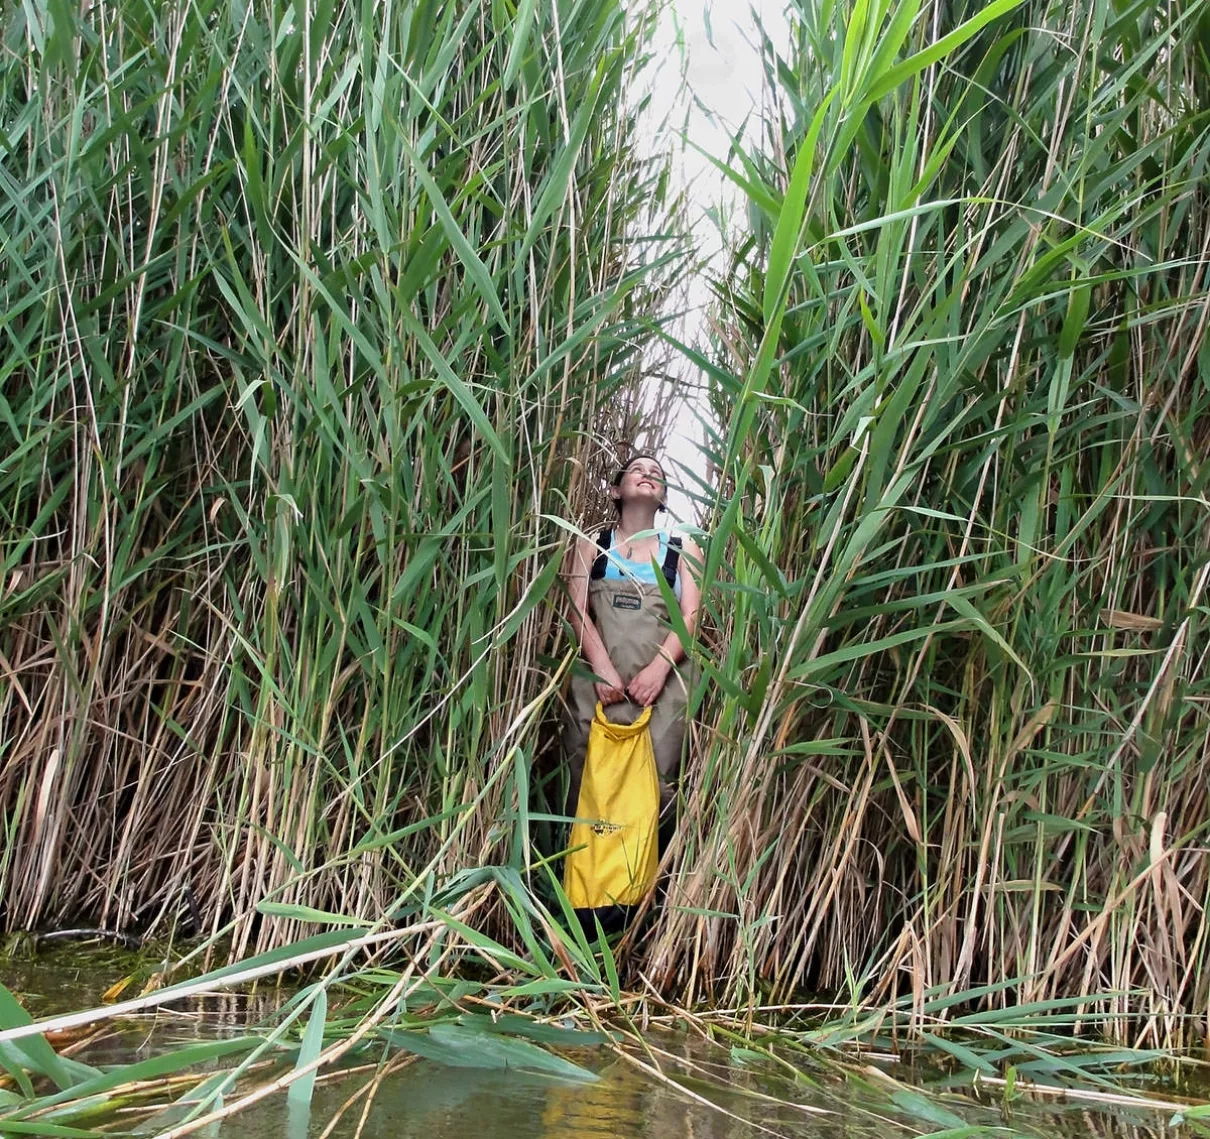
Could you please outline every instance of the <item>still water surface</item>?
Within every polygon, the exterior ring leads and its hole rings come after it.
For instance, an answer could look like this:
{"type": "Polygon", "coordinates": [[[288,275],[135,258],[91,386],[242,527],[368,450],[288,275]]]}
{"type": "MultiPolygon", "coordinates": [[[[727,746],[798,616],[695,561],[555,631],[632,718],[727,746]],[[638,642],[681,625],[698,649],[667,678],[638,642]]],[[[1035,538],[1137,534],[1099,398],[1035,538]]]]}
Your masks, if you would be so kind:
{"type": "MultiPolygon", "coordinates": [[[[810,1115],[791,1106],[756,1104],[746,1097],[716,1091],[708,1097],[739,1119],[691,1101],[618,1061],[598,1065],[599,1082],[573,1088],[530,1076],[441,1068],[423,1060],[384,1081],[365,1118],[362,1139],[748,1139],[769,1133],[791,1139],[894,1139],[945,1130],[945,1113],[980,1129],[975,1135],[1052,1139],[1172,1139],[1190,1132],[1167,1129],[1168,1117],[1121,1111],[1089,1111],[1067,1105],[1018,1104],[1008,1120],[997,1107],[978,1103],[964,1096],[921,1089],[939,1116],[925,1119],[911,1102],[900,1102],[861,1081],[838,1079],[805,1093],[770,1079],[766,1090],[823,1110],[826,1114],[810,1115]]],[[[317,1086],[310,1121],[292,1117],[283,1101],[248,1111],[222,1124],[222,1139],[317,1139],[356,1086],[349,1081],[317,1086]]],[[[332,1134],[334,1139],[354,1139],[361,1116],[361,1102],[347,1112],[332,1134]]],[[[753,1082],[751,1074],[733,1072],[730,1077],[753,1082]]]]}
{"type": "MultiPolygon", "coordinates": [[[[895,1139],[932,1134],[963,1125],[978,1129],[965,1134],[1036,1139],[1193,1139],[1186,1127],[1169,1128],[1170,1113],[1056,1102],[1018,1101],[1007,1115],[998,1103],[972,1097],[965,1077],[944,1077],[898,1065],[880,1064],[884,1077],[850,1064],[847,1072],[827,1062],[807,1071],[808,1081],[791,1082],[774,1066],[732,1064],[728,1051],[696,1039],[664,1033],[651,1038],[665,1072],[710,1102],[697,1102],[600,1049],[567,1052],[568,1058],[598,1074],[597,1082],[570,1085],[523,1073],[445,1067],[420,1059],[382,1080],[369,1101],[362,1095],[340,1116],[341,1109],[373,1074],[353,1074],[317,1083],[310,1112],[292,1111],[281,1095],[234,1116],[205,1133],[212,1139],[319,1139],[339,1114],[330,1139],[747,1139],[770,1134],[791,1139],[895,1139]],[[786,1102],[770,1103],[747,1093],[769,1096],[786,1102]]],[[[83,1057],[96,1064],[127,1063],[192,1039],[222,1036],[269,1018],[281,995],[264,989],[257,997],[227,994],[198,1001],[186,1012],[126,1020],[120,1031],[83,1057]]],[[[0,962],[0,982],[20,993],[35,1016],[91,1006],[130,960],[120,953],[82,956],[77,950],[44,954],[32,962],[0,962]]],[[[144,1119],[139,1134],[155,1135],[144,1119]]]]}

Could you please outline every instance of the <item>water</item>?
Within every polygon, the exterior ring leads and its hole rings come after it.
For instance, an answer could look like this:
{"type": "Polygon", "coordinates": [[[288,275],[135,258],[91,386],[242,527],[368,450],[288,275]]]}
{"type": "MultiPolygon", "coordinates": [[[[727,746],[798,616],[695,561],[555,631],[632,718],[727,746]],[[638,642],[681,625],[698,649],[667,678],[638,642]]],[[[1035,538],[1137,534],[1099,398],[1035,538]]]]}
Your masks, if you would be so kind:
{"type": "MultiPolygon", "coordinates": [[[[715,1107],[693,1102],[623,1062],[604,1056],[593,1066],[601,1078],[597,1083],[572,1087],[525,1075],[442,1068],[421,1060],[381,1083],[362,1124],[362,1099],[348,1109],[331,1133],[334,1139],[362,1139],[750,1139],[769,1133],[789,1139],[886,1139],[924,1135],[957,1124],[987,1128],[975,1134],[1062,1139],[1176,1139],[1167,1125],[1169,1114],[1144,1114],[1122,1109],[1104,1111],[1059,1104],[1019,1103],[1008,1118],[995,1105],[979,1103],[966,1096],[917,1090],[904,1097],[854,1079],[832,1079],[818,1088],[796,1088],[781,1079],[731,1068],[720,1075],[742,1087],[796,1100],[800,1106],[768,1104],[715,1086],[694,1085],[715,1107]]],[[[222,1139],[317,1139],[362,1081],[350,1080],[316,1087],[310,1121],[293,1118],[282,1100],[241,1114],[222,1124],[222,1139]]],[[[720,1053],[707,1045],[680,1040],[681,1050],[695,1061],[718,1060],[720,1053]]]]}
{"type": "MultiPolygon", "coordinates": [[[[1023,1099],[1006,1109],[989,1095],[980,1100],[970,1090],[967,1076],[886,1063],[872,1064],[822,1054],[796,1082],[772,1061],[733,1062],[727,1050],[699,1039],[659,1032],[647,1038],[665,1074],[688,1088],[698,1100],[602,1049],[568,1051],[566,1057],[598,1074],[597,1082],[572,1085],[525,1073],[445,1067],[417,1058],[375,1083],[373,1070],[320,1078],[309,1111],[291,1110],[282,1094],[226,1119],[211,1135],[231,1139],[318,1139],[330,1128],[331,1139],[738,1139],[770,1134],[792,1139],[893,1139],[967,1127],[979,1128],[972,1135],[1022,1136],[1032,1139],[1185,1139],[1189,1129],[1168,1127],[1171,1112],[1023,1099]]],[[[263,988],[257,994],[223,994],[198,1000],[183,1011],[123,1019],[107,1036],[89,1045],[81,1058],[100,1065],[128,1063],[187,1042],[230,1035],[268,1018],[282,997],[279,991],[263,988]]],[[[136,958],[119,950],[61,947],[26,962],[0,960],[0,981],[18,993],[36,1016],[95,1006],[108,986],[135,967],[136,958]]],[[[147,1135],[161,1129],[139,1114],[122,1123],[147,1135]]],[[[356,1058],[362,1066],[382,1058],[377,1052],[356,1058]]]]}

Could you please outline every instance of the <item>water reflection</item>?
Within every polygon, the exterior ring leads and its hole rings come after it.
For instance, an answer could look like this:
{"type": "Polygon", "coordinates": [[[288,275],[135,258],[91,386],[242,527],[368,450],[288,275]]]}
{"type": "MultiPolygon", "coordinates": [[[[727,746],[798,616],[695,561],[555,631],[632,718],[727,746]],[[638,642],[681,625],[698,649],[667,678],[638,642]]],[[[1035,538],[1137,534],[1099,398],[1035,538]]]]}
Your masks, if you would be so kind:
{"type": "MultiPolygon", "coordinates": [[[[1051,1101],[1018,1100],[1007,1113],[996,1100],[978,1098],[919,1072],[898,1072],[902,1094],[877,1079],[845,1078],[821,1063],[810,1085],[781,1079],[785,1069],[762,1070],[731,1065],[726,1052],[694,1039],[653,1035],[650,1045],[665,1052],[666,1071],[722,1110],[695,1101],[602,1050],[567,1052],[571,1060],[598,1073],[598,1081],[575,1086],[520,1072],[445,1068],[422,1059],[383,1079],[362,1122],[363,1099],[357,1100],[332,1128],[332,1139],[584,1139],[740,1139],[761,1134],[761,1128],[788,1139],[898,1139],[944,1129],[946,1123],[980,1128],[979,1134],[1040,1139],[1173,1139],[1185,1129],[1167,1127],[1170,1114],[1051,1101]],[[816,1114],[755,1098],[744,1091],[769,1095],[818,1109],[816,1114]]],[[[254,994],[219,993],[193,1001],[186,1010],[159,1017],[123,1018],[103,1041],[89,1045],[85,1058],[94,1063],[127,1063],[197,1038],[212,1039],[270,1021],[283,995],[269,986],[254,994]]],[[[31,962],[0,963],[0,981],[24,994],[35,1016],[96,1004],[105,988],[130,968],[129,959],[103,966],[50,953],[31,962]]],[[[222,1122],[220,1139],[318,1139],[369,1075],[365,1073],[318,1083],[310,1112],[291,1111],[284,1095],[222,1122]]]]}
{"type": "MultiPolygon", "coordinates": [[[[754,1134],[751,1126],[703,1106],[688,1104],[628,1066],[616,1061],[602,1068],[598,1082],[580,1085],[553,1084],[549,1079],[521,1073],[441,1068],[423,1060],[395,1075],[379,1089],[361,1132],[363,1139],[517,1139],[652,1139],[683,1135],[687,1139],[733,1139],[754,1134]]],[[[299,1139],[297,1128],[290,1128],[285,1104],[278,1104],[225,1121],[223,1139],[299,1139]]],[[[311,1139],[318,1137],[353,1089],[349,1083],[332,1083],[316,1087],[309,1131],[311,1139]]],[[[356,1133],[361,1114],[360,1103],[351,1108],[333,1133],[333,1138],[350,1139],[356,1133]]]]}
{"type": "MultiPolygon", "coordinates": [[[[940,1129],[940,1124],[870,1096],[868,1090],[840,1081],[810,1091],[810,1102],[827,1113],[807,1115],[791,1106],[780,1107],[716,1089],[710,1099],[740,1119],[686,1099],[623,1062],[612,1061],[599,1068],[598,1082],[575,1087],[520,1073],[451,1069],[419,1061],[382,1083],[359,1133],[365,1139],[737,1139],[751,1139],[765,1131],[790,1139],[906,1139],[940,1129]]],[[[1075,1105],[1018,1102],[1008,1117],[995,1105],[949,1095],[942,1110],[955,1112],[964,1124],[986,1129],[975,1134],[1021,1139],[1177,1139],[1164,1118],[1115,1109],[1106,1113],[1075,1105]]],[[[353,1080],[317,1085],[309,1126],[304,1131],[281,1100],[224,1121],[222,1139],[318,1139],[358,1085],[353,1080]]],[[[332,1131],[332,1139],[352,1139],[358,1133],[362,1103],[356,1103],[332,1131]]],[[[573,1057],[592,1066],[587,1055],[573,1057]]]]}
{"type": "Polygon", "coordinates": [[[1093,1139],[1172,1139],[1179,1134],[1185,1139],[1190,1139],[1187,1127],[1171,1128],[1167,1125],[1172,1113],[1143,1113],[1121,1107],[1115,1111],[1096,1111],[1080,1106],[1057,1104],[1029,1104],[1014,1117],[1028,1122],[1031,1134],[1043,1137],[1054,1135],[1075,1138],[1087,1136],[1093,1139]]]}

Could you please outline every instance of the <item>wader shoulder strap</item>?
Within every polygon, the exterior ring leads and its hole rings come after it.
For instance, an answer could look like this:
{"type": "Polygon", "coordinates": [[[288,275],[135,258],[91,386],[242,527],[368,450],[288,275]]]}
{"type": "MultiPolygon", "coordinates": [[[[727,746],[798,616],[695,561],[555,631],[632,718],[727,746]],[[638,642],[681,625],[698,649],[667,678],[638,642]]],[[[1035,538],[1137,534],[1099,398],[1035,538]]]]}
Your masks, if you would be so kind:
{"type": "Polygon", "coordinates": [[[590,574],[590,580],[599,580],[605,577],[607,565],[607,558],[606,553],[612,545],[613,530],[608,528],[603,530],[598,534],[597,542],[600,552],[594,561],[590,574]]]}
{"type": "Polygon", "coordinates": [[[682,538],[678,536],[669,538],[666,555],[662,567],[664,576],[669,586],[674,588],[676,583],[680,556],[682,548],[682,538]]]}

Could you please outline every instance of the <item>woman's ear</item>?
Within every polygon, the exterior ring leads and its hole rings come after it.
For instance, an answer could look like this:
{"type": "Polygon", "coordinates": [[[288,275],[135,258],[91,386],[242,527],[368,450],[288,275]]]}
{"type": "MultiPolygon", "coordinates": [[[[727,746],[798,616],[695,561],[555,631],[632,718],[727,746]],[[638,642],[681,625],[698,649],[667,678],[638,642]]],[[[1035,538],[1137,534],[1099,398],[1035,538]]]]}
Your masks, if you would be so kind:
{"type": "Polygon", "coordinates": [[[608,489],[609,496],[615,503],[621,500],[621,490],[619,486],[615,485],[611,485],[608,489]]]}

